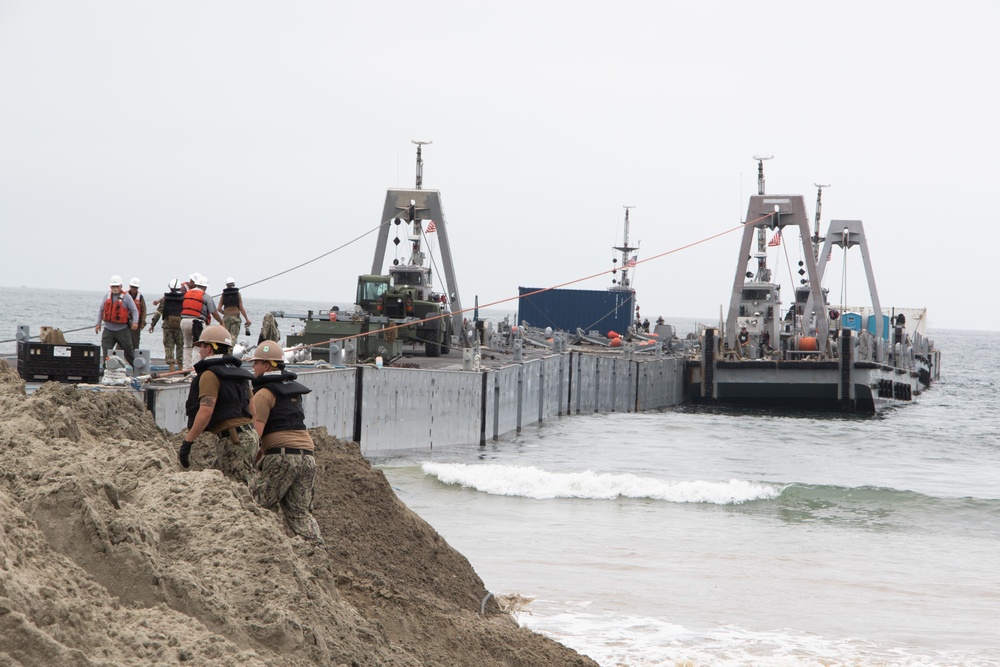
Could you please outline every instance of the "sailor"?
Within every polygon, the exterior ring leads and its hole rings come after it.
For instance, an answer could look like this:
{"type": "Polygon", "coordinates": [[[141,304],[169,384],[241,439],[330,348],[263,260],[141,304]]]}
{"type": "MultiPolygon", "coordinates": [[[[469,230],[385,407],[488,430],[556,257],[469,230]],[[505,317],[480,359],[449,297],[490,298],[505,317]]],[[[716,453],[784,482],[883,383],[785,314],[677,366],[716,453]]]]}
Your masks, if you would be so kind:
{"type": "Polygon", "coordinates": [[[157,311],[152,317],[151,324],[149,331],[153,332],[157,323],[163,317],[162,335],[165,359],[169,371],[180,370],[183,357],[183,339],[180,327],[183,300],[183,296],[180,290],[181,284],[179,279],[173,278],[168,285],[168,290],[158,302],[157,311]]]}
{"type": "Polygon", "coordinates": [[[244,307],[241,294],[235,283],[235,278],[228,277],[219,301],[218,308],[223,314],[223,324],[232,336],[234,341],[238,339],[242,323],[240,316],[245,320],[246,333],[249,337],[249,329],[251,322],[244,307]]]}
{"type": "Polygon", "coordinates": [[[761,356],[768,354],[773,350],[770,344],[770,338],[771,338],[769,330],[765,328],[761,335],[761,356]]]}
{"type": "Polygon", "coordinates": [[[737,337],[738,347],[738,351],[741,356],[746,356],[746,347],[749,342],[749,334],[745,326],[743,326],[737,337]]]}
{"type": "Polygon", "coordinates": [[[131,335],[133,346],[133,350],[138,350],[140,346],[140,340],[141,334],[146,325],[147,309],[145,298],[139,291],[141,284],[141,280],[137,276],[130,279],[130,287],[128,291],[136,306],[138,313],[138,327],[132,328],[131,335]]]}
{"type": "Polygon", "coordinates": [[[302,398],[310,389],[296,381],[298,375],[285,369],[284,352],[279,343],[272,340],[265,340],[256,347],[253,357],[254,426],[261,439],[258,468],[260,473],[250,485],[251,495],[265,508],[275,510],[280,506],[288,527],[295,533],[312,542],[323,544],[318,524],[311,513],[313,486],[316,473],[315,448],[312,438],[306,429],[302,398]]]}
{"type": "Polygon", "coordinates": [[[117,343],[124,351],[127,362],[132,365],[134,358],[132,338],[129,328],[134,329],[138,327],[139,314],[131,295],[122,292],[122,280],[120,276],[112,275],[110,281],[110,292],[104,298],[98,311],[98,317],[95,327],[95,333],[100,333],[103,323],[103,331],[101,339],[102,351],[102,358],[106,360],[112,347],[117,343]]]}
{"type": "Polygon", "coordinates": [[[657,326],[666,324],[665,323],[663,316],[659,316],[656,322],[657,326]]]}
{"type": "Polygon", "coordinates": [[[183,352],[183,369],[191,368],[192,362],[194,341],[199,340],[202,328],[210,322],[213,315],[221,325],[223,321],[218,313],[213,299],[207,295],[208,279],[198,272],[190,275],[189,289],[184,292],[181,318],[181,329],[184,343],[183,352]]]}
{"type": "Polygon", "coordinates": [[[205,430],[219,437],[216,444],[217,466],[226,476],[249,485],[255,475],[254,457],[259,445],[259,436],[252,423],[253,415],[250,400],[250,383],[254,376],[241,366],[241,361],[231,354],[233,339],[222,326],[215,325],[204,328],[197,343],[200,360],[194,367],[197,374],[193,379],[185,407],[188,420],[188,431],[179,452],[181,467],[189,468],[192,444],[205,430]]]}

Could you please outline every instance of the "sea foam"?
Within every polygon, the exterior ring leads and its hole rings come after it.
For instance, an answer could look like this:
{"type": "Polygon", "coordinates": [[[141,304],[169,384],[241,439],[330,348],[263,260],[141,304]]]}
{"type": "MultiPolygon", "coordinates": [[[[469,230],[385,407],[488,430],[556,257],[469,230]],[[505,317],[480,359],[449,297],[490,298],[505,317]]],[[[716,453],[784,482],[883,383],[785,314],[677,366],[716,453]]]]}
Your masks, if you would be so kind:
{"type": "Polygon", "coordinates": [[[671,481],[627,474],[596,473],[592,471],[565,473],[551,472],[534,467],[489,464],[477,465],[424,462],[422,468],[423,472],[446,484],[457,485],[493,495],[516,496],[535,499],[572,498],[595,499],[635,498],[685,503],[706,503],[727,505],[778,498],[784,488],[779,485],[732,479],[728,481],[671,481]]]}

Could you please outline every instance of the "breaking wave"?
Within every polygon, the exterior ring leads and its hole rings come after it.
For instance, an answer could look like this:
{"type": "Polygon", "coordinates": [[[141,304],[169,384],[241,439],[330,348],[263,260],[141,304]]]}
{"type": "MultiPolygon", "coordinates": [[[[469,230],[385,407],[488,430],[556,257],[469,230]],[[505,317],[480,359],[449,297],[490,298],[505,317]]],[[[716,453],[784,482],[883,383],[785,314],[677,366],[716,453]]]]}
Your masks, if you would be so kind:
{"type": "Polygon", "coordinates": [[[752,501],[773,499],[780,496],[784,487],[780,485],[733,479],[726,481],[670,481],[627,474],[596,473],[592,471],[568,473],[555,473],[532,467],[490,464],[476,465],[425,462],[421,467],[424,474],[432,476],[445,484],[461,486],[492,495],[513,496],[535,499],[574,498],[603,500],[619,498],[648,499],[682,503],[706,503],[722,505],[740,504],[752,501]]]}

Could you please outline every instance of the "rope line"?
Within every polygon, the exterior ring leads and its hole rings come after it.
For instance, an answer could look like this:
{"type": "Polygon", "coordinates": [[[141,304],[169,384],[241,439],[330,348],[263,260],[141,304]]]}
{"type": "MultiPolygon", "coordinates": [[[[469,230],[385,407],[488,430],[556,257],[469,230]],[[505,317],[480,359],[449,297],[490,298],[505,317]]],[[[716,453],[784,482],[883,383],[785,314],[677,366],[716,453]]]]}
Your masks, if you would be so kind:
{"type": "MultiPolygon", "coordinates": [[[[317,343],[305,344],[287,348],[289,350],[301,350],[327,345],[332,341],[347,341],[394,330],[413,325],[463,314],[474,311],[477,307],[472,307],[401,324],[387,326],[383,328],[317,343]]],[[[654,261],[711,241],[743,228],[748,224],[754,224],[771,216],[771,214],[765,214],[756,219],[724,230],[701,239],[646,258],[642,260],[637,260],[636,265],[654,261]]],[[[481,309],[491,308],[520,298],[532,296],[578,283],[605,275],[620,270],[618,266],[605,270],[548,287],[501,299],[477,306],[481,309]]]]}

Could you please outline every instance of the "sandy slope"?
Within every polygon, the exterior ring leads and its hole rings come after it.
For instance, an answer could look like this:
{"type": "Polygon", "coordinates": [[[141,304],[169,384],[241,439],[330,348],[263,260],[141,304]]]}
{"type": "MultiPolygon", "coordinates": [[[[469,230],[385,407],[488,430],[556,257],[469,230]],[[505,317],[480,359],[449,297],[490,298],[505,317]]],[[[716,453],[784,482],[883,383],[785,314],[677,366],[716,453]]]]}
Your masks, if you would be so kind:
{"type": "Polygon", "coordinates": [[[592,661],[518,625],[490,599],[484,617],[478,613],[487,590],[466,559],[396,498],[380,471],[372,469],[355,444],[334,439],[321,428],[313,432],[317,445],[316,516],[329,546],[325,551],[287,535],[278,516],[257,506],[245,489],[209,468],[210,440],[196,444],[193,469],[181,472],[174,455],[181,439],[161,431],[135,399],[122,393],[86,391],[49,382],[28,398],[16,373],[0,362],[0,667],[11,665],[328,665],[485,666],[594,665],[592,661]]]}

